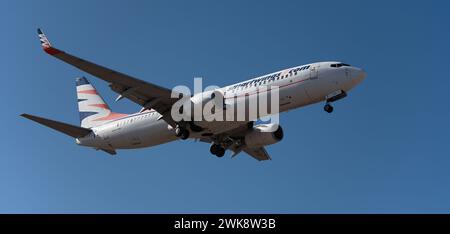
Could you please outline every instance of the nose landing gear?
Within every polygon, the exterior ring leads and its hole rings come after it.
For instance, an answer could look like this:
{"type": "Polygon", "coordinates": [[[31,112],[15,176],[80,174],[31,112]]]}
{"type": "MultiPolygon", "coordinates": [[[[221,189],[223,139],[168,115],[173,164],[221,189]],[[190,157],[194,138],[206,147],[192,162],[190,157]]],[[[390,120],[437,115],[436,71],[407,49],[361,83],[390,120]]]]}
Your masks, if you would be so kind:
{"type": "Polygon", "coordinates": [[[333,111],[333,105],[332,107],[329,103],[326,103],[325,107],[324,105],[324,111],[326,111],[328,113],[332,113],[333,111]]]}
{"type": "Polygon", "coordinates": [[[337,90],[330,94],[325,97],[326,101],[326,103],[324,107],[324,111],[325,111],[328,113],[332,113],[334,108],[333,107],[330,103],[341,99],[347,96],[346,92],[342,90],[337,90]]]}

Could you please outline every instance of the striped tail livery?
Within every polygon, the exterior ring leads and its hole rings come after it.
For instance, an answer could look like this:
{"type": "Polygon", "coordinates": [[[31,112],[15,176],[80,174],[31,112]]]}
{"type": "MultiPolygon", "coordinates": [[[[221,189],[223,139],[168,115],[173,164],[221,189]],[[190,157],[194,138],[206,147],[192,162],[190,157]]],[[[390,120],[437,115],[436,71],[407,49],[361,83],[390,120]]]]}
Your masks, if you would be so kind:
{"type": "Polygon", "coordinates": [[[84,77],[76,78],[76,85],[78,104],[79,111],[80,117],[81,127],[86,128],[90,128],[101,125],[111,120],[127,116],[126,114],[121,114],[112,112],[109,107],[98,93],[92,84],[84,77]]]}

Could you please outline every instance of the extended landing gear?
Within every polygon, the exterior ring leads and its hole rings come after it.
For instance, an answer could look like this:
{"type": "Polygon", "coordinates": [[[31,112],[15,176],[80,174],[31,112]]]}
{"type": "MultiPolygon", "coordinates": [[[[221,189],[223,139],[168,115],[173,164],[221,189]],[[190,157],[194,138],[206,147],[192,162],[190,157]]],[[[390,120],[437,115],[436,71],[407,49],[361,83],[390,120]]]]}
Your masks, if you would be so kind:
{"type": "Polygon", "coordinates": [[[210,148],[210,150],[211,154],[215,155],[220,158],[221,157],[223,157],[225,153],[225,149],[221,146],[217,144],[212,144],[210,148]]]}
{"type": "Polygon", "coordinates": [[[190,132],[186,128],[182,127],[179,125],[178,124],[175,128],[175,135],[180,138],[180,139],[185,140],[188,138],[189,138],[190,132]]]}
{"type": "Polygon", "coordinates": [[[328,102],[324,107],[324,111],[326,111],[328,113],[332,113],[333,111],[333,106],[331,106],[328,102]]]}
{"type": "Polygon", "coordinates": [[[331,113],[333,112],[333,108],[330,103],[341,99],[347,96],[346,92],[342,90],[337,90],[330,94],[325,97],[326,101],[326,106],[325,104],[324,109],[327,113],[331,113]]]}

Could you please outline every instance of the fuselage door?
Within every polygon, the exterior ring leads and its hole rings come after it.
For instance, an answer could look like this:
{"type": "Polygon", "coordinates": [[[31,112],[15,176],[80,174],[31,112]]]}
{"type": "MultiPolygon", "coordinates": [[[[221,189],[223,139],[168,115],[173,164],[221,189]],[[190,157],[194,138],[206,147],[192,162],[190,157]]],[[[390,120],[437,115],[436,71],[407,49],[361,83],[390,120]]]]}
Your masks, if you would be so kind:
{"type": "Polygon", "coordinates": [[[348,80],[351,79],[351,70],[347,67],[345,67],[345,73],[346,77],[348,80]]]}
{"type": "Polygon", "coordinates": [[[311,65],[310,72],[310,78],[311,80],[318,79],[318,74],[319,68],[318,70],[318,65],[311,65]]]}
{"type": "Polygon", "coordinates": [[[309,80],[307,80],[303,86],[307,94],[307,95],[310,99],[310,101],[316,101],[320,99],[321,97],[320,90],[321,92],[321,83],[325,81],[322,79],[318,79],[319,77],[319,65],[317,64],[312,64],[314,65],[310,65],[309,72],[309,80]]]}

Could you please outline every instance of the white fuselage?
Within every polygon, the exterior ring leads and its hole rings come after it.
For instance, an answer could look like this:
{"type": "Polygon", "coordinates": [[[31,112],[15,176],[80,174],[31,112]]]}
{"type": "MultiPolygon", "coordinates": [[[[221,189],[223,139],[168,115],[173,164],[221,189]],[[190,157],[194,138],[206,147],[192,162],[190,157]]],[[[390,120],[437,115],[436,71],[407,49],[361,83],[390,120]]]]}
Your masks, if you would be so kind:
{"type": "MultiPolygon", "coordinates": [[[[352,66],[332,67],[331,64],[335,64],[338,62],[319,62],[286,69],[232,85],[218,89],[224,94],[225,104],[236,102],[245,101],[245,97],[250,98],[258,92],[258,88],[262,86],[279,86],[279,113],[325,100],[327,95],[339,90],[347,92],[361,81],[365,77],[365,73],[360,69],[352,66]]],[[[151,110],[140,113],[133,114],[119,119],[113,120],[103,125],[92,128],[93,132],[85,137],[76,139],[77,144],[96,148],[107,149],[125,149],[147,147],[154,146],[179,139],[175,136],[173,128],[164,121],[156,111],[151,110]]],[[[206,130],[200,133],[193,132],[190,137],[196,138],[205,133],[212,133],[217,134],[228,131],[243,123],[236,121],[215,121],[211,122],[207,121],[194,122],[199,126],[206,130]]],[[[191,100],[201,99],[203,94],[210,96],[211,90],[209,93],[197,94],[192,97],[191,100]]],[[[265,116],[257,116],[260,118],[265,116]]]]}

